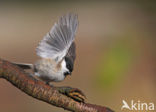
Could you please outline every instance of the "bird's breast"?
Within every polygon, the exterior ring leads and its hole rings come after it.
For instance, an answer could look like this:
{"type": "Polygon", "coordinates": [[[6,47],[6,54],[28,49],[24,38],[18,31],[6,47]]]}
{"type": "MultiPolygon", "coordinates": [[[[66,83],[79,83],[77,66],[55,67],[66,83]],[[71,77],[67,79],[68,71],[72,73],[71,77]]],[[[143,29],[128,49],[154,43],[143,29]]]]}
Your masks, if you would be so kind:
{"type": "Polygon", "coordinates": [[[50,59],[43,59],[41,60],[40,60],[35,63],[35,67],[38,73],[40,78],[49,79],[53,81],[60,81],[64,79],[64,76],[61,69],[61,64],[58,63],[58,65],[54,60],[50,59]]]}

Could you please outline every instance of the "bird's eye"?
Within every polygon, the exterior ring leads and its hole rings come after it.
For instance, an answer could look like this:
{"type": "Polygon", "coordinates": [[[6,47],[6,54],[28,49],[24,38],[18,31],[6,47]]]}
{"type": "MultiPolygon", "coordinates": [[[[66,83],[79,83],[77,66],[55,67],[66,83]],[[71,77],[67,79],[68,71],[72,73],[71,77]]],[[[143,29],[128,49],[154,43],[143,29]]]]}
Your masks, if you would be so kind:
{"type": "Polygon", "coordinates": [[[68,58],[65,58],[66,64],[67,69],[71,72],[73,71],[73,65],[72,61],[68,58]]]}
{"type": "Polygon", "coordinates": [[[67,67],[68,69],[71,68],[70,64],[67,64],[67,67]]]}
{"type": "Polygon", "coordinates": [[[73,71],[73,67],[69,64],[67,64],[67,67],[71,73],[73,71]]]}

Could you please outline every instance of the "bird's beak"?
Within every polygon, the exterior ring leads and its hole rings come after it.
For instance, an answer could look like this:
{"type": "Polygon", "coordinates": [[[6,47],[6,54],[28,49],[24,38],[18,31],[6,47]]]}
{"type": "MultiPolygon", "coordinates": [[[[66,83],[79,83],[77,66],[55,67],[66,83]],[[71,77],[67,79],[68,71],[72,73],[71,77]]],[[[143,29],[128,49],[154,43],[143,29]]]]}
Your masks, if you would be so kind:
{"type": "Polygon", "coordinates": [[[71,72],[68,72],[68,75],[71,75],[71,72]]]}
{"type": "Polygon", "coordinates": [[[65,72],[64,74],[65,76],[70,75],[71,75],[71,72],[65,72]]]}

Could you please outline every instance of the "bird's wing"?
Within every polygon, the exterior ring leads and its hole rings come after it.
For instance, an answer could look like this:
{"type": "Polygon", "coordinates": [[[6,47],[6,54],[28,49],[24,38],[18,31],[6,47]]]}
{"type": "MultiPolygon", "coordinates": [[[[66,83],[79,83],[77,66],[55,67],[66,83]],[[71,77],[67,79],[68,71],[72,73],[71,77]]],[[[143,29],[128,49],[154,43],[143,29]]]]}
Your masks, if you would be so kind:
{"type": "Polygon", "coordinates": [[[73,64],[74,64],[74,63],[76,56],[76,51],[75,53],[76,49],[76,45],[75,42],[73,42],[70,47],[65,57],[69,58],[73,64]]]}
{"type": "Polygon", "coordinates": [[[76,14],[67,14],[63,16],[58,20],[58,22],[54,24],[54,25],[50,31],[41,41],[38,46],[36,50],[37,51],[37,55],[43,58],[51,58],[58,62],[64,58],[64,57],[67,53],[70,47],[74,40],[74,39],[78,24],[78,19],[76,14]]]}

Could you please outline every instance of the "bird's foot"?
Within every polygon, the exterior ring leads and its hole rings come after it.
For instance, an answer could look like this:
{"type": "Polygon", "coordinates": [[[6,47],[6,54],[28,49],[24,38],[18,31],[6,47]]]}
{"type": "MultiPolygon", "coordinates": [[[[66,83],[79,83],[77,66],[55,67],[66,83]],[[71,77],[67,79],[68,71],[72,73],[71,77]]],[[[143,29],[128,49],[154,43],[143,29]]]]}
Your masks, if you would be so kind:
{"type": "Polygon", "coordinates": [[[85,102],[86,98],[86,97],[82,91],[76,88],[66,87],[57,87],[58,91],[63,94],[69,97],[70,97],[75,100],[81,102],[85,102]]]}

